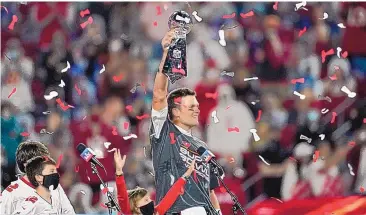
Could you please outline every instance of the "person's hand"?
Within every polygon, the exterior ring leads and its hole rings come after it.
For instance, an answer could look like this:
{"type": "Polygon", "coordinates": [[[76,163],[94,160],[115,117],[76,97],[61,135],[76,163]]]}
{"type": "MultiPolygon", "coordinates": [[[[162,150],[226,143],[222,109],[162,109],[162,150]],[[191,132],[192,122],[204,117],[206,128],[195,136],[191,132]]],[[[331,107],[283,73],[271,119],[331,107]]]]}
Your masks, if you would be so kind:
{"type": "Polygon", "coordinates": [[[122,159],[120,152],[120,150],[119,149],[114,152],[114,159],[116,171],[116,175],[120,175],[124,173],[123,172],[122,170],[125,164],[126,156],[125,154],[122,159]]]}
{"type": "Polygon", "coordinates": [[[186,172],[183,174],[183,177],[187,178],[188,177],[191,175],[195,168],[195,160],[193,160],[186,172]]]}
{"type": "Polygon", "coordinates": [[[162,40],[161,44],[164,51],[167,50],[167,49],[170,45],[172,41],[173,38],[175,38],[175,34],[174,30],[171,30],[167,32],[162,40]]]}

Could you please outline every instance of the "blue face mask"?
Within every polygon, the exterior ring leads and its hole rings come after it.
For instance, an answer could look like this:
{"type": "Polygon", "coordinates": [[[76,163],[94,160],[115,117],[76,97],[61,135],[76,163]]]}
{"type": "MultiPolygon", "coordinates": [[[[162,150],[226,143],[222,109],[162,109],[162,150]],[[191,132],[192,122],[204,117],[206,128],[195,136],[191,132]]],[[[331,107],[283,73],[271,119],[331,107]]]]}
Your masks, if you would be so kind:
{"type": "Polygon", "coordinates": [[[18,59],[19,55],[19,52],[16,50],[9,50],[6,54],[11,60],[15,60],[18,59]]]}

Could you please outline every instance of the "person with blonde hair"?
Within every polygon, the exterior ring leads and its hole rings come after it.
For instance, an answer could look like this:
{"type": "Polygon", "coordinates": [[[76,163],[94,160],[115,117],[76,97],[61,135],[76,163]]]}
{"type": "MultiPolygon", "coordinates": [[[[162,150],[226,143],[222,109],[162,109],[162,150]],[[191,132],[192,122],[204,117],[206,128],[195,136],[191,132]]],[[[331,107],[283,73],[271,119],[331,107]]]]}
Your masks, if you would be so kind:
{"type": "Polygon", "coordinates": [[[192,173],[194,169],[195,165],[195,160],[193,160],[188,169],[183,175],[182,177],[178,179],[174,182],[174,178],[171,178],[171,188],[157,206],[155,203],[150,197],[150,195],[147,189],[141,187],[137,187],[131,190],[127,190],[125,181],[122,170],[125,164],[126,156],[121,157],[120,150],[116,150],[114,154],[114,159],[116,171],[116,183],[117,189],[118,203],[121,209],[124,214],[160,215],[164,215],[168,210],[174,203],[180,194],[184,193],[184,187],[186,183],[187,179],[192,173]]]}

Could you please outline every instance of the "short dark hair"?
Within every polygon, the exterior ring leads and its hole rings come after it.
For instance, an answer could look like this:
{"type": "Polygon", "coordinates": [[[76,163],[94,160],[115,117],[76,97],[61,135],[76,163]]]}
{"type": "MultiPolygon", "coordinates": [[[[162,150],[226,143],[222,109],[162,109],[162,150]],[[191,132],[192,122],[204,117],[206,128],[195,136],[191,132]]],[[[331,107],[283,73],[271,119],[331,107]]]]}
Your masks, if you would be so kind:
{"type": "Polygon", "coordinates": [[[25,167],[25,171],[28,178],[30,182],[33,186],[38,187],[39,185],[35,177],[37,175],[42,175],[42,172],[45,166],[48,165],[56,165],[55,161],[51,158],[47,156],[39,156],[32,158],[26,162],[25,167]]]}
{"type": "Polygon", "coordinates": [[[32,158],[39,156],[50,156],[50,154],[47,148],[43,143],[36,141],[32,140],[29,140],[24,142],[20,143],[16,151],[16,162],[18,166],[20,171],[23,173],[25,172],[25,163],[32,158]]]}
{"type": "Polygon", "coordinates": [[[173,108],[177,108],[180,106],[174,101],[178,98],[182,98],[186,96],[196,96],[196,92],[188,88],[179,88],[170,92],[167,98],[168,108],[168,115],[171,120],[173,120],[173,114],[172,112],[173,108]]]}

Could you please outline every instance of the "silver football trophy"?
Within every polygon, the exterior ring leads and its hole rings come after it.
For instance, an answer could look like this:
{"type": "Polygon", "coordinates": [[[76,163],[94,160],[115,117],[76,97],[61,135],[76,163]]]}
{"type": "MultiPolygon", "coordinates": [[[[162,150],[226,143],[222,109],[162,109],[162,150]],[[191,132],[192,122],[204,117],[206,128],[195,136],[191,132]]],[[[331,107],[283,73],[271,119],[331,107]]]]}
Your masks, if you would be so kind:
{"type": "Polygon", "coordinates": [[[174,29],[175,33],[175,37],[169,47],[168,53],[165,61],[163,69],[163,73],[167,76],[172,84],[173,84],[178,80],[182,78],[187,76],[186,48],[187,45],[186,40],[186,35],[191,31],[193,24],[192,19],[188,13],[184,11],[175,11],[169,18],[168,26],[169,24],[169,29],[174,29]]]}

